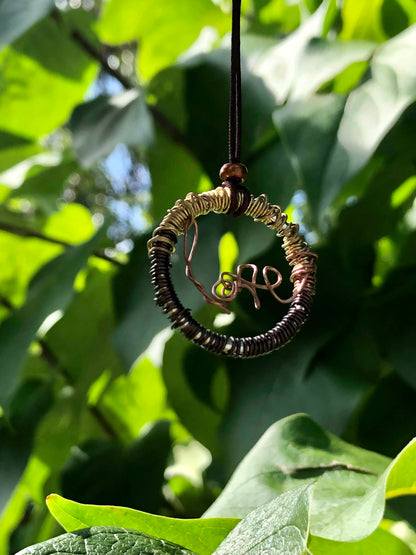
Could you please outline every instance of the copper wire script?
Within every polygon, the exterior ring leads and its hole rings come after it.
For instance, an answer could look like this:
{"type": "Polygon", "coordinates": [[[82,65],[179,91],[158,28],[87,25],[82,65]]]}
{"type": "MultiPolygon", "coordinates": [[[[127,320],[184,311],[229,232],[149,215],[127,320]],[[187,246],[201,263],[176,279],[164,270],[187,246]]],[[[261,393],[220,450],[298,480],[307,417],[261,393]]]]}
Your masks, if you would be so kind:
{"type": "Polygon", "coordinates": [[[255,308],[259,309],[261,305],[257,292],[258,289],[269,291],[274,298],[281,303],[291,303],[294,299],[302,290],[306,282],[306,278],[303,279],[292,296],[286,299],[281,298],[274,290],[280,286],[283,280],[282,274],[275,268],[271,266],[265,266],[262,270],[262,275],[264,284],[257,283],[259,270],[255,264],[238,264],[236,273],[222,272],[219,278],[212,287],[210,295],[200,281],[195,278],[192,268],[192,262],[196,248],[199,234],[198,229],[198,225],[194,219],[190,219],[185,228],[184,237],[184,256],[186,268],[185,273],[188,278],[202,295],[204,299],[207,303],[215,305],[228,314],[231,312],[227,307],[230,302],[234,300],[243,289],[247,289],[252,294],[255,308]],[[191,248],[188,254],[188,247],[189,231],[193,225],[194,229],[194,235],[191,248]],[[241,276],[244,269],[252,271],[251,275],[251,279],[246,279],[241,276]],[[269,273],[274,274],[275,280],[272,284],[269,278],[269,273]]]}

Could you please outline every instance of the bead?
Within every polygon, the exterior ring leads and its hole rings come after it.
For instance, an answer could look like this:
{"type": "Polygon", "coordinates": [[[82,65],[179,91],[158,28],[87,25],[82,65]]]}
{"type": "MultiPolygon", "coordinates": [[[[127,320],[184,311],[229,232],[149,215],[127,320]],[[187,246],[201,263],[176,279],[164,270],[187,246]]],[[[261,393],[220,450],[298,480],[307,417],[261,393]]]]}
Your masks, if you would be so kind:
{"type": "Polygon", "coordinates": [[[245,165],[240,163],[225,163],[221,168],[219,174],[221,180],[224,181],[231,179],[239,180],[241,183],[244,182],[247,176],[247,169],[245,165]]]}

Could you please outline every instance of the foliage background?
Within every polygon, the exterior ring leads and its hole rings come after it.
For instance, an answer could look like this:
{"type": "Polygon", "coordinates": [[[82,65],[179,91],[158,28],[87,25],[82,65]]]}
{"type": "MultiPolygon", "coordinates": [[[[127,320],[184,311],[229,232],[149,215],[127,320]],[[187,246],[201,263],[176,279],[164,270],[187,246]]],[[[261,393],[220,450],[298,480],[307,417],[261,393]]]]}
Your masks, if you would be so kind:
{"type": "MultiPolygon", "coordinates": [[[[265,193],[299,223],[319,256],[319,284],[312,318],[290,346],[263,359],[232,362],[198,350],[166,328],[166,320],[153,305],[145,246],[149,231],[177,198],[218,185],[217,171],[226,158],[230,1],[190,0],[111,0],[102,3],[94,0],[4,0],[0,5],[0,301],[0,408],[0,553],[7,554],[57,534],[60,530],[45,508],[44,497],[53,491],[80,502],[122,505],[171,516],[197,517],[208,508],[242,457],[273,422],[295,412],[307,412],[321,425],[355,444],[393,457],[414,435],[416,417],[414,308],[416,300],[416,183],[414,139],[416,128],[416,3],[412,0],[346,0],[339,2],[260,0],[243,1],[244,103],[243,157],[249,168],[248,185],[254,194],[265,193]]],[[[254,222],[207,216],[202,222],[196,270],[209,286],[221,271],[247,261],[284,267],[277,240],[254,222]]],[[[202,321],[229,334],[250,334],[273,324],[279,308],[264,299],[262,312],[256,313],[248,294],[236,301],[234,322],[218,318],[184,280],[178,255],[176,282],[180,293],[202,321]]],[[[415,524],[414,508],[403,499],[393,509],[415,524]]]]}

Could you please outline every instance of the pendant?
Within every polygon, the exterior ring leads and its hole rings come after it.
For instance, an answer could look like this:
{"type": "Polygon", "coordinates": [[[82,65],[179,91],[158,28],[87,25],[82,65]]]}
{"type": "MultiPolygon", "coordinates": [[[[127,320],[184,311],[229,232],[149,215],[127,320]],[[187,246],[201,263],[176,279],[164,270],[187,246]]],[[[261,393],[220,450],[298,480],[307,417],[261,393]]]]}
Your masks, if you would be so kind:
{"type": "Polygon", "coordinates": [[[150,274],[155,291],[155,300],[171,320],[173,328],[177,328],[192,342],[211,352],[226,356],[242,358],[259,356],[280,348],[291,340],[310,314],[315,287],[317,255],[311,252],[310,248],[299,233],[299,225],[289,222],[279,206],[269,203],[266,194],[255,198],[240,184],[245,178],[238,169],[245,166],[238,164],[225,164],[220,174],[224,181],[221,187],[199,194],[189,193],[185,199],[178,200],[165,217],[148,242],[148,251],[151,264],[150,274]],[[283,239],[282,245],[286,259],[291,268],[292,296],[283,300],[275,291],[282,281],[282,274],[273,266],[265,266],[262,270],[263,283],[258,283],[258,268],[253,264],[238,265],[235,273],[223,272],[209,294],[195,277],[192,268],[192,260],[198,238],[197,218],[212,212],[219,214],[247,215],[267,226],[283,239]],[[183,306],[175,293],[170,274],[170,261],[179,235],[184,235],[184,253],[186,268],[186,275],[203,296],[205,301],[218,307],[225,312],[229,312],[228,305],[244,289],[251,291],[256,309],[261,307],[257,293],[258,289],[268,290],[276,301],[290,305],[287,313],[272,329],[252,337],[233,337],[211,331],[200,324],[192,316],[190,310],[183,306]],[[193,225],[195,229],[193,244],[188,253],[188,232],[193,225]],[[251,273],[251,279],[243,278],[243,271],[251,273]]]}

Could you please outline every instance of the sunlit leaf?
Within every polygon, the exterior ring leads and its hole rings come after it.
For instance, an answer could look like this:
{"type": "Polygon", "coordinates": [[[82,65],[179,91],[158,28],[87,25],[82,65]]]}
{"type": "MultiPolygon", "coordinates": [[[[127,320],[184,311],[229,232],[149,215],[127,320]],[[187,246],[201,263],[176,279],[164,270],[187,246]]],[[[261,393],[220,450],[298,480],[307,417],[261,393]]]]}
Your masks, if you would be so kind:
{"type": "Polygon", "coordinates": [[[53,494],[48,497],[47,502],[48,507],[52,514],[68,532],[91,526],[121,526],[166,539],[195,551],[200,555],[210,555],[239,521],[238,519],[225,518],[221,519],[175,519],[151,514],[122,507],[83,505],[53,494]]]}

